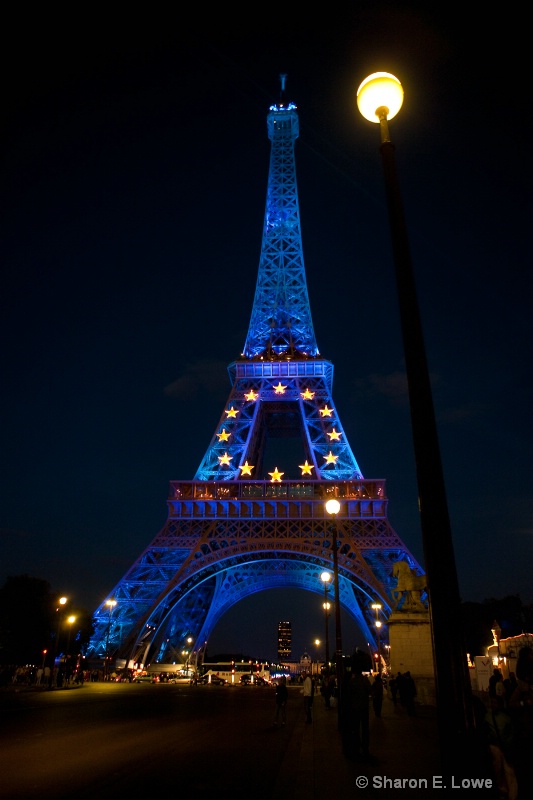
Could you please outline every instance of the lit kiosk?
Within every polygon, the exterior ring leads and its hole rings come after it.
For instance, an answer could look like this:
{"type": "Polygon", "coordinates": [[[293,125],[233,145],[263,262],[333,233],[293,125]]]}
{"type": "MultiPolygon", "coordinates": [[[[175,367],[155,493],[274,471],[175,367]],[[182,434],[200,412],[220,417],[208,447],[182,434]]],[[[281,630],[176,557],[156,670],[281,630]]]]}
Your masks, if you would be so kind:
{"type": "MultiPolygon", "coordinates": [[[[433,652],[440,742],[444,771],[457,775],[466,763],[471,771],[475,767],[475,727],[469,674],[462,632],[461,606],[454,551],[426,353],[402,200],[396,169],[395,150],[389,135],[388,121],[397,114],[403,104],[403,89],[397,77],[385,72],[371,74],[362,82],[357,92],[357,104],[363,118],[380,125],[381,143],[380,148],[384,177],[409,395],[413,443],[418,485],[418,496],[429,600],[431,641],[433,652]]],[[[398,597],[396,613],[415,614],[422,616],[425,612],[418,608],[420,587],[407,582],[414,577],[410,571],[402,576],[405,611],[398,597]]],[[[404,647],[397,634],[393,635],[395,619],[389,622],[391,666],[401,671],[395,646],[404,647]]]]}

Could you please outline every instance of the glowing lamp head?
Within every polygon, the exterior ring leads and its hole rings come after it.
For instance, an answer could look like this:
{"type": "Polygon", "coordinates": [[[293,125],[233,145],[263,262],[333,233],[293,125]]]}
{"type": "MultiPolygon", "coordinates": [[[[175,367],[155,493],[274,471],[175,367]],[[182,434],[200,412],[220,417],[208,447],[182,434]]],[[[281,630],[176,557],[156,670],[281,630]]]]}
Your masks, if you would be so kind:
{"type": "Polygon", "coordinates": [[[327,583],[331,580],[331,574],[328,572],[325,571],[321,573],[320,577],[322,581],[326,584],[327,583]]]}
{"type": "Polygon", "coordinates": [[[326,502],[325,506],[327,513],[331,515],[337,515],[340,509],[340,504],[338,500],[334,499],[331,499],[326,502]]]}
{"type": "Polygon", "coordinates": [[[383,115],[389,120],[396,116],[402,105],[404,92],[400,81],[390,73],[378,72],[369,76],[362,82],[357,91],[357,104],[360,112],[364,118],[372,122],[378,123],[383,115]]]}

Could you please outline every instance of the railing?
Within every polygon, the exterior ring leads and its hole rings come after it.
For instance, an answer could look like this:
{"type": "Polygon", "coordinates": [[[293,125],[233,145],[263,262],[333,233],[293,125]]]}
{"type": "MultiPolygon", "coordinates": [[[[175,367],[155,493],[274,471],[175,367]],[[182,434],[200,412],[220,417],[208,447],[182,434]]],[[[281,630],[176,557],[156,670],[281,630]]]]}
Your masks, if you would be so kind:
{"type": "Polygon", "coordinates": [[[335,482],[325,481],[285,481],[281,482],[261,481],[211,481],[207,482],[197,481],[179,481],[171,482],[170,500],[207,500],[298,499],[324,502],[332,498],[351,500],[386,500],[385,479],[372,480],[340,481],[335,482]]]}

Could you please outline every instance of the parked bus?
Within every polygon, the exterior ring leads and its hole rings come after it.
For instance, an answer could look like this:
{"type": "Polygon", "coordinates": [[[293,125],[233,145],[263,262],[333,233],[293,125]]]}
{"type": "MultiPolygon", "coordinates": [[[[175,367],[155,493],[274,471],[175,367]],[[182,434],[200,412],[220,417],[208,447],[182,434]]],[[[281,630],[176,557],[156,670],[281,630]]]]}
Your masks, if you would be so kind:
{"type": "Polygon", "coordinates": [[[250,677],[252,683],[256,676],[270,684],[270,671],[267,664],[263,664],[256,662],[232,661],[230,662],[204,662],[200,674],[202,677],[210,674],[215,675],[223,679],[229,684],[240,684],[241,680],[241,676],[246,675],[250,677]]]}

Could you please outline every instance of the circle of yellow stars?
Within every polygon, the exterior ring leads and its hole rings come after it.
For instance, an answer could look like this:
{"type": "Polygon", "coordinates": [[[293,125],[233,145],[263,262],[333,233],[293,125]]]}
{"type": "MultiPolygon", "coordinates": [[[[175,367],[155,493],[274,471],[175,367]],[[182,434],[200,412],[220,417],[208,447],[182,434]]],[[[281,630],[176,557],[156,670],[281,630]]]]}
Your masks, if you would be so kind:
{"type": "MultiPolygon", "coordinates": [[[[306,459],[305,463],[298,466],[302,472],[302,476],[307,475],[311,476],[315,466],[306,459]]],[[[241,476],[251,476],[255,465],[250,465],[247,460],[240,466],[241,476]]],[[[222,456],[218,456],[219,466],[230,466],[233,457],[226,452],[222,456]]],[[[279,472],[277,465],[273,472],[269,472],[272,482],[280,482],[285,472],[279,472]]],[[[231,435],[224,427],[221,432],[215,434],[220,442],[228,442],[231,435]]],[[[248,402],[255,402],[260,394],[252,389],[243,395],[248,402]]],[[[299,394],[303,400],[309,401],[314,399],[315,393],[307,388],[299,394]]],[[[340,440],[342,433],[333,428],[332,431],[326,432],[331,442],[340,440]]],[[[235,419],[240,411],[232,406],[225,411],[227,419],[235,419]]],[[[288,387],[279,381],[277,385],[273,385],[274,393],[283,395],[288,387]]],[[[333,412],[327,404],[319,412],[322,418],[332,417],[333,412]]],[[[339,457],[330,451],[325,457],[326,464],[335,464],[339,457]]]]}

